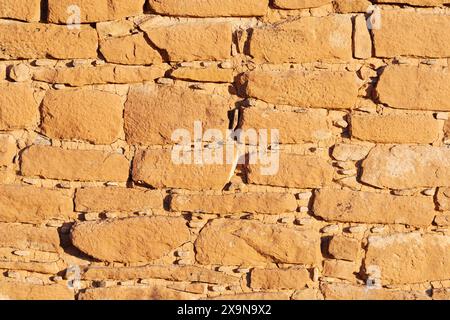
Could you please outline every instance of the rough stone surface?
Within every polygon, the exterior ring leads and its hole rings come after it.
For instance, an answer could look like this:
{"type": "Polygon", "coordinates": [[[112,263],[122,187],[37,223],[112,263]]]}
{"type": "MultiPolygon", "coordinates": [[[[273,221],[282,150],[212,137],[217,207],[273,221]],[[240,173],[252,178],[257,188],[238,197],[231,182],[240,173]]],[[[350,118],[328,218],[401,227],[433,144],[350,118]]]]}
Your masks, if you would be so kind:
{"type": "Polygon", "coordinates": [[[197,261],[201,264],[238,265],[245,265],[264,266],[271,262],[285,263],[312,264],[316,263],[320,253],[320,242],[318,237],[315,237],[312,231],[297,230],[280,226],[251,221],[224,219],[215,220],[204,227],[195,243],[197,261]]]}
{"type": "Polygon", "coordinates": [[[171,200],[171,209],[175,211],[197,212],[225,214],[234,213],[256,213],[265,214],[269,213],[278,214],[296,211],[297,207],[297,202],[294,195],[290,194],[274,193],[271,194],[267,193],[262,194],[250,193],[244,194],[229,194],[213,196],[199,195],[175,195],[171,200]]]}
{"type": "Polygon", "coordinates": [[[232,69],[223,69],[211,67],[209,68],[180,68],[173,70],[170,74],[170,76],[176,79],[188,80],[189,81],[208,82],[225,83],[229,83],[233,82],[234,78],[232,69]]]}
{"type": "Polygon", "coordinates": [[[330,241],[328,248],[328,252],[336,259],[354,261],[358,258],[359,251],[360,253],[361,247],[360,242],[356,239],[351,238],[343,236],[334,236],[330,241]]]}
{"type": "Polygon", "coordinates": [[[0,130],[10,130],[26,128],[33,128],[37,123],[37,118],[39,117],[38,104],[33,95],[33,90],[28,86],[21,84],[0,84],[0,103],[1,107],[0,118],[0,130]]]}
{"type": "Polygon", "coordinates": [[[410,143],[425,144],[432,143],[438,140],[442,126],[437,120],[430,115],[388,115],[382,116],[376,115],[361,115],[352,115],[352,137],[356,138],[360,140],[382,143],[410,143]]]}
{"type": "Polygon", "coordinates": [[[439,70],[427,67],[397,66],[388,66],[382,73],[376,89],[380,102],[394,108],[403,109],[428,110],[445,111],[450,111],[449,95],[450,89],[450,72],[446,69],[439,70]]]}
{"type": "Polygon", "coordinates": [[[313,210],[316,215],[328,221],[394,224],[403,224],[423,226],[431,225],[435,215],[433,198],[421,196],[395,196],[388,194],[349,191],[345,190],[321,189],[315,195],[313,210]]]}
{"type": "Polygon", "coordinates": [[[273,175],[263,175],[261,171],[261,164],[253,164],[249,165],[248,182],[253,184],[286,187],[299,188],[316,188],[321,187],[330,183],[333,176],[333,168],[326,160],[313,156],[306,156],[291,154],[280,153],[279,168],[278,172],[273,175]]]}
{"type": "Polygon", "coordinates": [[[33,146],[22,153],[21,171],[24,176],[33,176],[51,179],[83,181],[127,181],[129,173],[129,161],[121,154],[92,150],[65,150],[58,148],[43,146],[33,146]]]}
{"type": "Polygon", "coordinates": [[[389,289],[373,288],[369,288],[365,286],[359,286],[342,283],[325,283],[321,286],[325,299],[330,300],[429,300],[429,298],[425,292],[419,291],[391,290],[389,289]]]}
{"type": "Polygon", "coordinates": [[[417,187],[426,187],[449,186],[450,182],[450,150],[445,148],[426,146],[415,146],[399,145],[394,147],[388,146],[377,146],[370,152],[368,157],[362,163],[363,172],[360,179],[364,182],[377,187],[382,187],[394,189],[409,189],[417,187]]]}
{"type": "Polygon", "coordinates": [[[66,59],[88,59],[97,57],[97,33],[94,28],[84,26],[79,29],[70,29],[66,26],[62,26],[34,23],[25,24],[23,23],[13,23],[9,24],[0,24],[0,59],[30,59],[43,58],[66,59]],[[61,43],[67,43],[62,47],[61,43]]]}
{"type": "Polygon", "coordinates": [[[312,8],[319,7],[323,5],[328,4],[332,2],[331,0],[274,0],[274,5],[279,8],[288,9],[299,9],[312,8]]]}
{"type": "Polygon", "coordinates": [[[5,222],[9,222],[38,223],[46,220],[55,219],[67,220],[74,217],[73,212],[73,202],[71,197],[62,193],[61,191],[32,187],[24,187],[13,185],[2,185],[0,188],[0,221],[5,222]]]}
{"type": "Polygon", "coordinates": [[[13,137],[8,135],[1,135],[0,138],[0,167],[2,166],[6,166],[10,165],[13,161],[14,156],[15,156],[17,151],[17,147],[15,141],[13,137]]]}
{"type": "Polygon", "coordinates": [[[153,286],[127,287],[116,287],[89,289],[80,294],[79,300],[193,300],[197,296],[160,286],[153,286]]]}
{"type": "Polygon", "coordinates": [[[55,228],[37,227],[25,224],[18,224],[0,223],[0,233],[3,235],[0,239],[0,247],[8,247],[23,250],[31,249],[36,250],[52,252],[57,252],[60,248],[60,241],[58,233],[55,228]]]}
{"type": "Polygon", "coordinates": [[[207,190],[209,189],[222,190],[228,182],[228,178],[230,174],[230,166],[225,164],[221,165],[215,165],[177,164],[172,161],[171,150],[155,150],[149,149],[139,151],[134,159],[132,175],[134,181],[142,182],[156,188],[185,188],[195,190],[207,190]]]}
{"type": "Polygon", "coordinates": [[[80,10],[80,23],[87,23],[111,20],[116,20],[130,16],[139,15],[143,13],[143,11],[145,0],[129,0],[125,1],[117,0],[48,0],[48,22],[66,24],[75,10],[70,10],[70,6],[77,6],[80,10]]]}
{"type": "Polygon", "coordinates": [[[0,4],[0,18],[4,18],[15,19],[24,21],[35,22],[40,20],[41,8],[41,4],[40,0],[3,0],[0,4]]]}
{"type": "Polygon", "coordinates": [[[439,205],[440,210],[445,211],[450,211],[450,188],[439,188],[437,196],[437,201],[439,205]]]}
{"type": "Polygon", "coordinates": [[[76,190],[75,203],[75,210],[81,212],[99,212],[110,211],[114,212],[119,211],[135,212],[163,208],[163,194],[159,191],[146,190],[127,188],[114,187],[108,188],[97,187],[95,188],[84,188],[76,190]]]}
{"type": "Polygon", "coordinates": [[[147,35],[152,43],[160,50],[164,52],[164,59],[170,61],[185,61],[208,60],[224,60],[230,57],[231,52],[232,34],[231,24],[225,23],[216,23],[212,24],[198,23],[192,24],[184,24],[166,27],[158,27],[151,25],[141,25],[140,27],[147,35]]]}
{"type": "Polygon", "coordinates": [[[441,280],[448,279],[450,271],[448,267],[450,260],[450,237],[436,234],[428,234],[422,235],[418,233],[409,233],[407,234],[395,234],[387,236],[376,236],[370,237],[365,262],[366,269],[370,266],[377,266],[381,271],[381,280],[383,284],[391,284],[414,283],[424,282],[428,280],[441,280]]]}
{"type": "Polygon", "coordinates": [[[426,14],[396,10],[384,10],[381,14],[381,27],[372,30],[375,53],[377,57],[411,56],[435,58],[442,57],[450,57],[450,48],[446,45],[450,40],[450,35],[442,30],[446,30],[450,28],[450,21],[447,16],[438,14],[426,14]]]}
{"type": "Polygon", "coordinates": [[[297,63],[317,61],[344,61],[352,59],[352,23],[350,17],[344,16],[338,16],[325,18],[311,17],[305,17],[293,22],[281,24],[274,28],[255,29],[252,34],[250,44],[250,55],[259,63],[297,63]]]}
{"type": "Polygon", "coordinates": [[[165,15],[200,17],[212,17],[221,16],[225,17],[232,16],[261,16],[266,13],[268,6],[268,0],[251,0],[245,1],[223,0],[217,0],[207,1],[195,0],[188,3],[182,0],[149,0],[150,8],[157,13],[165,15]]]}
{"type": "Polygon", "coordinates": [[[279,290],[280,289],[303,289],[310,281],[310,274],[308,270],[304,268],[300,268],[296,269],[293,268],[289,269],[252,269],[251,276],[250,280],[252,288],[259,289],[279,290]]]}
{"type": "Polygon", "coordinates": [[[40,285],[25,283],[14,281],[0,280],[0,299],[3,300],[74,300],[74,295],[73,291],[69,289],[66,285],[59,284],[49,285],[40,285]]]}
{"type": "Polygon", "coordinates": [[[110,144],[116,141],[119,137],[121,131],[123,108],[120,96],[114,94],[96,90],[82,89],[77,89],[73,90],[56,90],[48,91],[42,103],[42,128],[44,133],[48,136],[52,138],[68,140],[84,140],[98,144],[110,144]]]}
{"type": "Polygon", "coordinates": [[[289,112],[280,112],[272,110],[262,110],[255,108],[247,108],[243,110],[242,130],[251,129],[259,130],[266,129],[272,130],[275,129],[279,131],[279,142],[284,143],[291,144],[309,142],[316,142],[330,138],[331,134],[327,121],[327,112],[324,110],[312,110],[299,113],[289,112]]]}
{"type": "Polygon", "coordinates": [[[104,261],[114,262],[114,261],[131,263],[136,262],[145,262],[158,259],[168,254],[174,249],[189,241],[189,231],[183,218],[163,217],[140,217],[136,218],[102,221],[104,222],[86,222],[78,224],[72,229],[71,238],[73,243],[78,249],[95,258],[104,261]]]}
{"type": "Polygon", "coordinates": [[[341,72],[319,71],[312,72],[292,71],[253,71],[248,74],[248,84],[246,92],[251,97],[262,100],[269,103],[289,105],[308,108],[350,109],[354,107],[358,93],[358,87],[355,74],[348,72],[341,72]]]}
{"type": "Polygon", "coordinates": [[[179,142],[172,140],[172,136],[175,130],[188,130],[193,140],[194,132],[194,125],[196,121],[201,121],[203,132],[209,129],[218,129],[224,131],[228,128],[229,122],[227,113],[230,108],[231,103],[221,96],[207,95],[191,89],[186,89],[179,87],[161,86],[163,87],[141,86],[131,87],[125,107],[124,122],[125,120],[125,130],[127,141],[131,144],[149,145],[162,144],[173,144],[179,142]],[[164,118],[164,121],[159,120],[164,118]]]}

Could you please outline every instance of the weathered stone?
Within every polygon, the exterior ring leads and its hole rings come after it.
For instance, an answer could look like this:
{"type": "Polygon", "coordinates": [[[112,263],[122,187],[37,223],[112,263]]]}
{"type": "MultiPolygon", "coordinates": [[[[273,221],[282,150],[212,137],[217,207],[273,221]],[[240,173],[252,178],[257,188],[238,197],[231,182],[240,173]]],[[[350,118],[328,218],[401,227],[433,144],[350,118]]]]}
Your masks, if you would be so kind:
{"type": "Polygon", "coordinates": [[[115,280],[140,279],[162,279],[172,281],[185,281],[218,284],[230,284],[239,282],[239,278],[223,273],[195,266],[184,266],[148,265],[143,267],[125,267],[119,268],[91,267],[82,273],[82,278],[85,280],[96,280],[111,279],[115,280]]]}
{"type": "Polygon", "coordinates": [[[279,8],[286,9],[299,9],[312,8],[319,7],[332,2],[332,0],[274,0],[274,5],[279,8]]]}
{"type": "Polygon", "coordinates": [[[163,209],[163,194],[159,191],[112,187],[108,188],[96,187],[98,188],[89,188],[77,189],[75,199],[75,205],[76,211],[83,212],[123,211],[130,212],[135,212],[153,209],[163,209]]]}
{"type": "Polygon", "coordinates": [[[59,251],[60,239],[56,228],[36,227],[31,225],[23,224],[16,224],[0,223],[0,233],[3,237],[0,237],[0,247],[9,247],[22,250],[31,249],[43,251],[54,252],[59,251]]]}
{"type": "Polygon", "coordinates": [[[269,103],[278,104],[290,105],[307,108],[352,109],[356,103],[358,92],[358,86],[355,74],[351,72],[343,72],[321,71],[307,72],[291,70],[289,71],[255,71],[248,73],[247,96],[262,100],[269,103]]]}
{"type": "MultiPolygon", "coordinates": [[[[359,15],[354,18],[354,33],[353,35],[354,57],[358,59],[369,59],[372,55],[372,41],[367,25],[366,19],[364,15],[359,15]]],[[[353,2],[352,0],[347,2],[353,2]]]]}
{"type": "Polygon", "coordinates": [[[1,135],[0,138],[0,167],[3,166],[7,166],[12,164],[14,156],[16,155],[17,149],[16,142],[14,138],[12,136],[8,135],[1,135]]]}
{"type": "Polygon", "coordinates": [[[41,0],[2,0],[0,3],[0,18],[6,18],[19,20],[32,22],[36,22],[40,20],[41,8],[41,0]]]}
{"type": "Polygon", "coordinates": [[[176,79],[180,79],[184,80],[202,82],[228,83],[234,82],[233,69],[223,69],[215,67],[211,67],[209,68],[180,68],[173,70],[170,74],[170,76],[176,79]]]}
{"type": "Polygon", "coordinates": [[[196,0],[186,2],[182,0],[166,0],[162,1],[158,0],[149,0],[150,7],[155,12],[159,14],[175,16],[207,17],[211,17],[246,16],[262,16],[266,14],[268,6],[268,0],[249,0],[245,1],[225,0],[215,0],[204,2],[206,1],[196,0]]]}
{"type": "Polygon", "coordinates": [[[289,293],[283,292],[254,292],[250,293],[246,293],[232,294],[222,295],[218,297],[210,299],[213,300],[235,300],[240,301],[253,300],[257,300],[261,301],[266,300],[270,301],[271,300],[290,300],[290,296],[289,293]]]}
{"type": "Polygon", "coordinates": [[[155,150],[150,149],[138,151],[133,162],[133,181],[142,182],[156,188],[183,188],[193,190],[206,190],[211,189],[222,190],[229,180],[231,165],[221,164],[211,164],[199,165],[194,163],[190,164],[177,164],[172,160],[171,150],[155,150]]]}
{"type": "Polygon", "coordinates": [[[328,221],[350,222],[361,223],[405,224],[409,225],[426,226],[431,225],[435,215],[433,199],[431,197],[419,196],[396,196],[388,194],[349,191],[345,190],[323,189],[316,191],[313,208],[314,214],[328,221]]]}
{"type": "Polygon", "coordinates": [[[326,277],[328,277],[355,282],[356,278],[356,274],[358,273],[359,269],[359,264],[353,262],[341,260],[325,260],[324,262],[322,274],[326,277]]]}
{"type": "Polygon", "coordinates": [[[450,288],[434,288],[432,292],[432,296],[433,300],[446,300],[446,301],[450,300],[450,288]]]}
{"type": "Polygon", "coordinates": [[[0,280],[0,299],[3,300],[74,300],[74,292],[65,285],[57,284],[44,286],[14,281],[0,280]]]}
{"type": "Polygon", "coordinates": [[[271,290],[288,289],[303,289],[307,284],[311,282],[310,273],[306,268],[292,268],[288,269],[253,269],[250,276],[250,283],[251,288],[258,289],[267,289],[271,290]]]}
{"type": "Polygon", "coordinates": [[[72,86],[81,86],[93,84],[102,84],[115,83],[119,84],[138,83],[146,81],[151,81],[164,76],[164,75],[168,68],[166,65],[157,65],[148,67],[136,66],[105,65],[96,67],[88,66],[82,66],[71,68],[41,69],[34,72],[33,79],[38,81],[42,81],[54,84],[66,84],[72,86]]]}
{"type": "Polygon", "coordinates": [[[130,144],[153,145],[173,144],[180,142],[172,139],[175,130],[187,130],[193,138],[194,134],[194,126],[196,121],[201,121],[202,131],[203,132],[209,129],[218,129],[225,133],[228,128],[229,122],[227,113],[231,107],[231,102],[221,96],[201,93],[197,91],[180,87],[164,86],[138,86],[132,87],[128,95],[128,99],[125,105],[125,112],[124,116],[126,139],[130,144]]]}
{"type": "Polygon", "coordinates": [[[231,54],[232,34],[231,24],[227,23],[192,23],[161,27],[146,23],[140,25],[140,29],[144,31],[155,46],[160,50],[164,52],[164,59],[170,61],[184,61],[207,60],[224,60],[229,58],[231,54]]]}
{"type": "Polygon", "coordinates": [[[65,24],[70,22],[71,17],[78,12],[70,9],[76,6],[80,13],[80,23],[87,23],[111,20],[118,20],[130,16],[142,15],[144,6],[145,0],[129,0],[125,1],[117,0],[48,0],[48,22],[53,23],[60,23],[65,24]]]}
{"type": "Polygon", "coordinates": [[[175,290],[163,286],[155,285],[153,286],[123,287],[117,287],[101,288],[89,289],[79,295],[79,300],[190,300],[197,299],[198,296],[175,290]]]}
{"type": "Polygon", "coordinates": [[[429,300],[429,298],[424,291],[414,291],[394,290],[381,288],[352,285],[341,283],[322,283],[321,288],[326,300],[429,300]]]}
{"type": "Polygon", "coordinates": [[[97,50],[98,40],[97,32],[91,27],[84,26],[79,29],[70,29],[65,26],[60,26],[48,24],[32,23],[9,23],[7,24],[0,24],[0,59],[30,59],[43,58],[66,59],[88,59],[97,57],[97,50]]]}
{"type": "Polygon", "coordinates": [[[353,144],[339,143],[334,146],[332,153],[333,158],[339,161],[358,161],[363,159],[367,156],[370,151],[372,147],[371,145],[361,145],[353,144]]]}
{"type": "Polygon", "coordinates": [[[207,224],[202,230],[195,243],[196,257],[197,261],[201,264],[208,265],[234,265],[257,266],[264,266],[272,262],[281,263],[304,264],[316,264],[320,258],[320,240],[318,234],[311,231],[300,230],[248,220],[217,219],[207,224]]]}
{"type": "Polygon", "coordinates": [[[151,47],[145,38],[144,34],[140,33],[122,37],[105,39],[100,41],[100,51],[107,62],[120,64],[135,65],[149,65],[162,62],[162,58],[159,52],[151,47]]]}
{"type": "Polygon", "coordinates": [[[72,242],[78,249],[95,258],[103,261],[134,262],[145,262],[158,259],[169,253],[174,249],[189,241],[190,234],[185,220],[182,218],[156,216],[154,217],[145,217],[131,218],[120,220],[111,220],[99,222],[86,222],[75,225],[71,233],[72,242]]]}
{"type": "Polygon", "coordinates": [[[439,209],[443,211],[450,211],[450,188],[439,188],[437,195],[437,201],[439,205],[439,209]]]}
{"type": "Polygon", "coordinates": [[[361,249],[361,244],[358,240],[351,238],[343,236],[333,236],[329,243],[328,252],[336,259],[354,261],[358,258],[359,253],[361,249]]]}
{"type": "Polygon", "coordinates": [[[28,128],[32,128],[36,126],[39,114],[38,104],[33,95],[33,90],[29,85],[23,84],[0,84],[0,103],[1,107],[0,118],[0,130],[8,130],[28,128]]]}
{"type": "Polygon", "coordinates": [[[340,13],[367,12],[368,12],[372,5],[371,1],[365,0],[335,0],[333,1],[336,12],[340,13]]]}
{"type": "Polygon", "coordinates": [[[292,154],[280,153],[279,166],[279,170],[271,175],[263,175],[261,170],[262,164],[250,164],[248,167],[248,183],[253,184],[275,186],[298,188],[316,188],[324,186],[330,183],[332,179],[334,170],[331,165],[324,159],[314,156],[307,156],[292,154]]]}
{"type": "Polygon", "coordinates": [[[327,139],[332,136],[327,120],[327,110],[308,110],[304,112],[286,112],[270,110],[262,110],[255,108],[247,108],[243,110],[242,125],[242,130],[253,129],[258,130],[262,129],[273,130],[275,129],[279,131],[279,143],[296,144],[294,143],[316,142],[327,139]]]}
{"type": "MultiPolygon", "coordinates": [[[[46,263],[32,262],[10,261],[0,261],[0,269],[20,270],[52,275],[59,273],[61,269],[56,262],[46,263]]],[[[1,293],[0,298],[1,300],[1,293]]]]}
{"type": "Polygon", "coordinates": [[[450,48],[447,44],[450,40],[450,34],[442,31],[450,29],[450,21],[446,15],[438,14],[423,14],[412,11],[392,10],[381,10],[381,28],[375,28],[372,30],[375,53],[376,57],[385,57],[408,56],[437,58],[442,57],[450,57],[450,48]]]}
{"type": "Polygon", "coordinates": [[[89,89],[76,89],[74,90],[51,90],[47,92],[42,104],[42,129],[45,134],[51,138],[70,140],[85,140],[97,144],[110,144],[116,141],[119,137],[122,127],[122,123],[123,107],[120,96],[112,93],[89,89]]]}
{"type": "MultiPolygon", "coordinates": [[[[404,4],[408,4],[416,6],[443,6],[441,5],[446,4],[450,3],[448,0],[395,0],[395,3],[404,4]]],[[[374,2],[381,3],[392,3],[392,0],[377,0],[374,2]]]]}
{"type": "Polygon", "coordinates": [[[84,181],[127,181],[129,173],[129,162],[123,155],[116,153],[112,153],[94,150],[66,150],[54,147],[40,146],[32,146],[24,151],[22,155],[21,168],[22,174],[26,176],[36,176],[49,179],[54,179],[84,181]]]}
{"type": "Polygon", "coordinates": [[[415,283],[430,281],[444,280],[450,278],[450,270],[448,266],[450,262],[450,237],[437,234],[429,234],[410,233],[406,234],[394,234],[387,236],[375,236],[369,237],[369,242],[367,252],[365,259],[365,269],[374,266],[380,269],[381,280],[383,284],[392,284],[415,283]]]}
{"type": "Polygon", "coordinates": [[[0,221],[5,222],[38,223],[52,219],[68,220],[74,218],[73,211],[73,202],[70,196],[65,195],[60,191],[41,188],[9,185],[2,185],[0,188],[0,221]]]}
{"type": "Polygon", "coordinates": [[[450,186],[450,149],[441,147],[423,146],[414,146],[401,145],[397,146],[378,146],[373,149],[362,165],[363,171],[361,178],[362,182],[378,187],[382,187],[394,189],[410,189],[418,187],[423,187],[450,186]]]}
{"type": "Polygon", "coordinates": [[[425,144],[432,143],[438,140],[441,132],[441,124],[435,118],[430,115],[401,114],[381,115],[367,115],[359,114],[352,116],[351,121],[352,125],[351,127],[352,137],[356,138],[360,140],[382,143],[412,143],[425,144]]]}
{"type": "Polygon", "coordinates": [[[328,17],[304,17],[295,21],[280,24],[275,27],[261,28],[254,29],[250,42],[250,55],[254,57],[255,61],[259,63],[301,63],[319,61],[333,62],[340,61],[347,61],[352,59],[352,22],[350,16],[332,16],[328,17]]]}
{"type": "Polygon", "coordinates": [[[293,194],[273,193],[243,193],[239,194],[209,195],[174,195],[171,200],[171,209],[174,211],[198,212],[224,214],[235,213],[254,213],[265,214],[269,213],[278,214],[296,211],[297,207],[297,201],[293,194]]]}
{"type": "Polygon", "coordinates": [[[426,67],[398,66],[387,66],[381,75],[376,88],[379,101],[393,108],[405,109],[450,111],[450,72],[446,69],[426,67]]]}

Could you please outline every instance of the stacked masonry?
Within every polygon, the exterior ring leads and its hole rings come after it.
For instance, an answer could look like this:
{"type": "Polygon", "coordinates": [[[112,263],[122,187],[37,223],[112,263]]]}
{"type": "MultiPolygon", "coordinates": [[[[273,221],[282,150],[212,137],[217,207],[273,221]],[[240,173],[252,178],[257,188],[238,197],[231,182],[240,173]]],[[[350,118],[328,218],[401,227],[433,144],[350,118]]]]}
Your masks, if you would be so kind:
{"type": "Polygon", "coordinates": [[[120,0],[1,0],[0,13],[0,299],[450,299],[450,71],[450,0],[273,0],[120,0]],[[280,166],[277,175],[262,175],[258,164],[228,165],[177,165],[171,160],[172,134],[177,128],[193,131],[195,121],[201,121],[204,129],[280,129],[280,166]]]}

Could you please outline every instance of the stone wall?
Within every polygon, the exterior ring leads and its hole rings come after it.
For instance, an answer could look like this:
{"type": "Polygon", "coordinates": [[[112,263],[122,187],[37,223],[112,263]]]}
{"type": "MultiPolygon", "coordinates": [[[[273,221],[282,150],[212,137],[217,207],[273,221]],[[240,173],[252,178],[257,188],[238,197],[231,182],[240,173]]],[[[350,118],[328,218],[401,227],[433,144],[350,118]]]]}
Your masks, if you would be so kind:
{"type": "Polygon", "coordinates": [[[0,13],[0,299],[450,299],[450,120],[450,74],[447,66],[450,56],[450,0],[437,0],[239,0],[1,0],[0,13]],[[180,129],[187,134],[214,132],[278,132],[278,140],[258,141],[259,161],[250,161],[251,140],[189,140],[184,147],[172,138],[180,129]],[[188,158],[218,152],[220,161],[212,163],[175,163],[173,151],[181,146],[188,158]],[[263,155],[272,155],[277,170],[265,175],[263,155]],[[224,145],[234,152],[230,161],[223,161],[224,145]]]}

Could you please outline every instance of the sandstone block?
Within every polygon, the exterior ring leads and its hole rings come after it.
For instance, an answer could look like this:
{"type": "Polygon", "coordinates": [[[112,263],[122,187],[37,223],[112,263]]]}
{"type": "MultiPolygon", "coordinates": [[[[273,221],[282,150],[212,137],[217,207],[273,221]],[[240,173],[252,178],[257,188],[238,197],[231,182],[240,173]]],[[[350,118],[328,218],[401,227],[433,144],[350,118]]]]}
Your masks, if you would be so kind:
{"type": "Polygon", "coordinates": [[[36,125],[39,114],[38,104],[33,95],[34,91],[29,85],[23,84],[0,84],[0,102],[1,108],[0,117],[0,130],[10,130],[28,128],[32,128],[36,125]]]}
{"type": "Polygon", "coordinates": [[[56,147],[38,146],[32,146],[24,151],[22,155],[21,170],[22,174],[26,176],[33,176],[51,179],[83,181],[127,181],[129,173],[129,161],[121,154],[92,150],[64,150],[56,147]]]}
{"type": "Polygon", "coordinates": [[[271,290],[290,289],[303,289],[307,284],[311,282],[310,275],[309,271],[305,268],[292,268],[288,269],[253,269],[250,276],[251,287],[255,289],[267,289],[271,290]]]}

